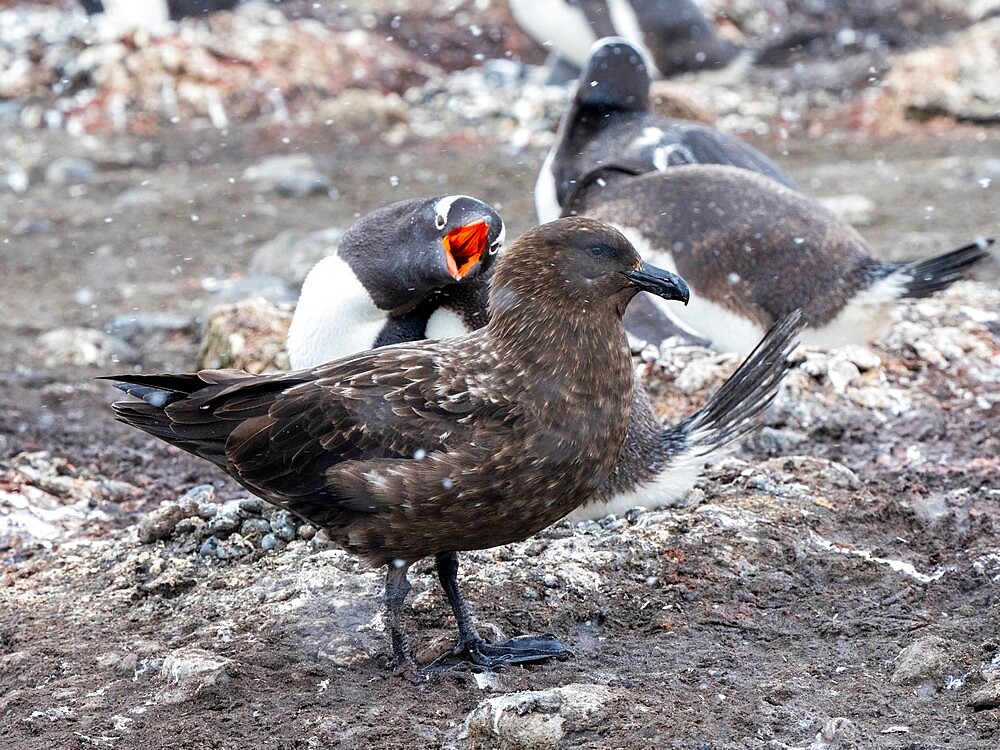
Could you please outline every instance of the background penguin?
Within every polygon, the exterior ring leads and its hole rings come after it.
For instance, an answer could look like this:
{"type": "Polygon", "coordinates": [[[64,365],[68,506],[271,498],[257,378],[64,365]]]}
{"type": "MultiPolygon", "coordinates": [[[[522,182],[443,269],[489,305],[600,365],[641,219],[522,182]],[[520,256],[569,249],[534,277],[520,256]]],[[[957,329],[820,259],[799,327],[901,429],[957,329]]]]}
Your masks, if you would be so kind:
{"type": "Polygon", "coordinates": [[[535,193],[536,210],[540,223],[560,217],[568,193],[581,176],[613,161],[623,171],[635,174],[666,169],[675,165],[705,163],[726,164],[762,173],[790,187],[794,187],[793,180],[765,155],[739,139],[701,123],[665,118],[649,112],[649,72],[640,51],[624,39],[609,38],[595,44],[578,81],[576,93],[559,127],[556,141],[544,162],[536,182],[535,193]]]}
{"type": "Polygon", "coordinates": [[[488,282],[494,258],[505,240],[505,225],[497,212],[483,202],[463,194],[400,201],[362,216],[343,236],[335,252],[317,263],[304,281],[288,335],[288,353],[293,370],[309,368],[363,350],[404,341],[460,335],[485,324],[488,282]]]}
{"type": "Polygon", "coordinates": [[[754,172],[722,165],[688,165],[636,176],[611,164],[584,175],[570,195],[566,213],[598,218],[619,228],[652,264],[680,273],[690,285],[691,299],[687,307],[662,308],[682,326],[708,338],[719,350],[745,352],[777,318],[801,308],[805,327],[801,343],[822,346],[865,343],[887,332],[893,304],[900,299],[924,297],[950,285],[988,255],[992,240],[981,240],[930,259],[909,263],[883,262],[874,257],[869,245],[853,228],[812,199],[754,172]]]}
{"type": "Polygon", "coordinates": [[[80,0],[80,4],[88,15],[94,15],[104,13],[121,21],[148,28],[157,26],[167,20],[179,20],[184,17],[208,15],[213,12],[233,9],[240,0],[80,0]]]}
{"type": "Polygon", "coordinates": [[[724,67],[740,54],[742,48],[718,35],[713,24],[709,22],[692,0],[510,0],[510,7],[519,26],[539,44],[553,51],[575,71],[585,66],[590,46],[600,37],[621,36],[632,42],[650,62],[657,78],[688,71],[724,67]]]}

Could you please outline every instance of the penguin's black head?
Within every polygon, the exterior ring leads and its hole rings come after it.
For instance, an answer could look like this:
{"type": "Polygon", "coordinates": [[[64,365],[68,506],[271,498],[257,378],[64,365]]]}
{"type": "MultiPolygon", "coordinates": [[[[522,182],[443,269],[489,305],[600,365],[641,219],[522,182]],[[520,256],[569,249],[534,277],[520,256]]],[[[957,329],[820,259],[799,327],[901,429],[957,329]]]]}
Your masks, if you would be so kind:
{"type": "Polygon", "coordinates": [[[505,226],[498,213],[485,203],[469,196],[461,195],[451,195],[429,200],[428,207],[432,216],[427,217],[431,222],[444,252],[440,256],[449,277],[457,282],[471,275],[479,275],[491,267],[496,254],[502,246],[505,239],[505,226]]]}
{"type": "Polygon", "coordinates": [[[486,284],[495,258],[505,239],[505,227],[500,215],[490,206],[470,196],[449,195],[400,201],[371,212],[360,218],[345,234],[339,243],[338,256],[346,261],[378,307],[392,311],[407,310],[456,284],[471,285],[486,284]]]}
{"type": "Polygon", "coordinates": [[[631,112],[644,112],[648,110],[650,78],[647,65],[640,51],[628,41],[619,37],[607,37],[597,41],[591,49],[589,57],[579,77],[575,100],[582,107],[631,112]]]}

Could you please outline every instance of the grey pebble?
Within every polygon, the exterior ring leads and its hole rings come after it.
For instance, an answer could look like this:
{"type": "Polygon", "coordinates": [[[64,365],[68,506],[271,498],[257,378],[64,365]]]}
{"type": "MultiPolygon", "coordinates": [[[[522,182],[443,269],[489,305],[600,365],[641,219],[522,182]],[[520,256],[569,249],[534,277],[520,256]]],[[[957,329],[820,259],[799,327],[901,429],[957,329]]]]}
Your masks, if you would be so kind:
{"type": "Polygon", "coordinates": [[[203,519],[195,517],[190,517],[179,520],[173,531],[178,535],[182,535],[197,534],[202,532],[206,525],[203,519]]]}
{"type": "Polygon", "coordinates": [[[132,313],[117,316],[111,320],[108,326],[109,332],[133,345],[137,345],[154,336],[163,336],[174,333],[187,333],[194,329],[194,320],[192,316],[170,313],[137,311],[132,313]]]}
{"type": "Polygon", "coordinates": [[[67,185],[85,183],[93,176],[97,169],[96,165],[92,161],[78,157],[64,156],[54,160],[47,165],[44,174],[45,182],[51,185],[67,185]]]}
{"type": "Polygon", "coordinates": [[[221,549],[220,540],[214,536],[210,536],[204,540],[199,550],[199,555],[206,557],[216,557],[221,549]]]}
{"type": "Polygon", "coordinates": [[[270,520],[271,529],[275,536],[284,541],[291,541],[296,538],[296,530],[289,513],[283,512],[279,512],[270,520]]]}
{"type": "Polygon", "coordinates": [[[248,168],[243,172],[244,179],[254,182],[257,189],[263,192],[273,191],[285,197],[303,197],[317,193],[328,193],[331,187],[329,178],[318,169],[312,157],[307,154],[292,154],[271,156],[248,168]]]}
{"type": "Polygon", "coordinates": [[[312,232],[304,232],[293,229],[285,230],[258,248],[251,261],[248,269],[249,273],[264,276],[279,277],[292,286],[298,288],[314,265],[335,250],[345,231],[336,227],[312,232]]]}
{"type": "Polygon", "coordinates": [[[248,298],[261,297],[274,304],[279,304],[283,302],[294,302],[298,296],[297,291],[281,278],[256,274],[250,274],[236,278],[220,280],[211,290],[213,295],[207,307],[209,309],[224,305],[233,304],[248,298]]]}
{"type": "Polygon", "coordinates": [[[778,429],[765,426],[758,430],[751,439],[754,447],[769,456],[778,456],[791,453],[808,438],[804,433],[790,429],[778,429]]]}
{"type": "Polygon", "coordinates": [[[317,528],[311,524],[303,523],[298,530],[298,538],[304,541],[308,541],[314,538],[317,532],[317,528]]]}
{"type": "Polygon", "coordinates": [[[218,515],[209,522],[208,527],[211,533],[224,536],[232,533],[240,528],[242,520],[237,512],[226,512],[218,515]]]}
{"type": "Polygon", "coordinates": [[[278,544],[278,539],[273,533],[268,533],[261,539],[260,546],[262,550],[269,551],[275,549],[278,544]]]}
{"type": "Polygon", "coordinates": [[[213,485],[209,484],[201,484],[190,489],[179,499],[182,501],[190,501],[198,503],[210,503],[214,501],[216,493],[213,485]]]}
{"type": "Polygon", "coordinates": [[[239,509],[244,512],[252,514],[259,514],[263,512],[264,504],[261,499],[254,497],[250,497],[239,500],[239,509]]]}
{"type": "Polygon", "coordinates": [[[253,538],[262,537],[271,531],[271,527],[267,520],[254,518],[245,520],[242,524],[240,530],[240,534],[245,537],[253,538]]]}

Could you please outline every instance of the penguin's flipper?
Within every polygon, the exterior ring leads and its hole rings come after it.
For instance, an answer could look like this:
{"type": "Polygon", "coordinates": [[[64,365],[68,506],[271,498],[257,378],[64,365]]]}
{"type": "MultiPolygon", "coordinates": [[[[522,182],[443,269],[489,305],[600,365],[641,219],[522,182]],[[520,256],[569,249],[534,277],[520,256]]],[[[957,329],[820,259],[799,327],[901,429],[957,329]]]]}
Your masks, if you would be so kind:
{"type": "Polygon", "coordinates": [[[792,189],[797,189],[793,179],[773,161],[755,148],[737,138],[710,127],[700,126],[687,128],[683,138],[684,145],[694,158],[694,163],[727,165],[749,170],[761,174],[792,189]]]}
{"type": "Polygon", "coordinates": [[[994,239],[981,238],[970,244],[925,260],[912,263],[907,266],[911,278],[906,282],[901,296],[911,298],[922,298],[947,287],[964,276],[967,271],[990,255],[990,249],[994,243],[994,239]]]}
{"type": "Polygon", "coordinates": [[[582,209],[586,195],[591,190],[599,190],[611,183],[624,177],[637,176],[658,170],[649,162],[641,159],[618,159],[603,164],[581,174],[569,187],[563,201],[563,210],[560,218],[577,215],[582,209]]]}

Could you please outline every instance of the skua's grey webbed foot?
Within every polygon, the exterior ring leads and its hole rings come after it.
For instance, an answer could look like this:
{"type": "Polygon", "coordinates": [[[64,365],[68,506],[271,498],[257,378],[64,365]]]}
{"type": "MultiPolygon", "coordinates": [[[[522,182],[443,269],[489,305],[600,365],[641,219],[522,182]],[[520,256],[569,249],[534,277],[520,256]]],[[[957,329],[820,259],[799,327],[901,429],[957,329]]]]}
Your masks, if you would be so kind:
{"type": "Polygon", "coordinates": [[[573,653],[552,634],[547,633],[540,635],[519,636],[499,643],[489,643],[477,636],[474,640],[468,643],[460,643],[451,651],[443,655],[421,669],[421,673],[428,674],[455,671],[498,671],[514,665],[534,663],[552,659],[567,660],[573,653]]]}
{"type": "Polygon", "coordinates": [[[565,661],[572,653],[551,634],[521,636],[497,643],[488,643],[478,635],[466,603],[459,589],[457,580],[458,558],[456,553],[442,553],[436,556],[436,567],[440,582],[458,623],[459,643],[452,649],[420,670],[425,674],[462,670],[479,671],[496,671],[512,665],[538,662],[554,658],[565,661]]]}

